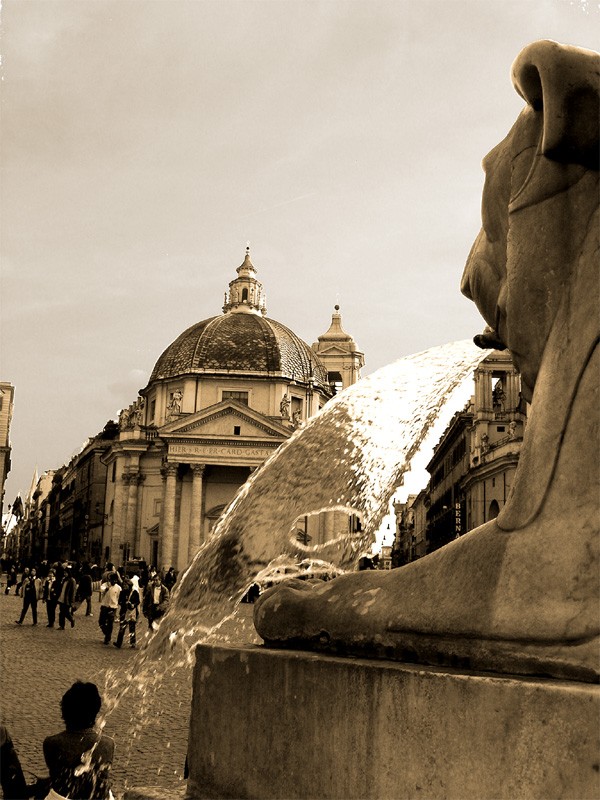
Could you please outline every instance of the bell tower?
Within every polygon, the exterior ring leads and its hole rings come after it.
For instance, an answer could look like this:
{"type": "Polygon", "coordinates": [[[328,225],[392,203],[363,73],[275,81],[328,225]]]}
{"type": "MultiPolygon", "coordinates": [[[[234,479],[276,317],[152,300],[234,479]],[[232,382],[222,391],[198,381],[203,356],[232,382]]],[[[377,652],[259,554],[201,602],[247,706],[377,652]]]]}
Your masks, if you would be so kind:
{"type": "Polygon", "coordinates": [[[229,283],[229,289],[225,294],[223,310],[226,313],[249,313],[266,315],[266,299],[262,285],[256,278],[257,272],[250,259],[250,249],[248,244],[243,263],[236,269],[238,277],[229,283]]]}
{"type": "Polygon", "coordinates": [[[343,330],[339,305],[335,305],[330,326],[326,333],[318,337],[318,340],[312,347],[326,367],[330,384],[339,391],[357,382],[360,377],[360,371],[364,364],[364,353],[360,351],[356,343],[350,335],[343,330]]]}

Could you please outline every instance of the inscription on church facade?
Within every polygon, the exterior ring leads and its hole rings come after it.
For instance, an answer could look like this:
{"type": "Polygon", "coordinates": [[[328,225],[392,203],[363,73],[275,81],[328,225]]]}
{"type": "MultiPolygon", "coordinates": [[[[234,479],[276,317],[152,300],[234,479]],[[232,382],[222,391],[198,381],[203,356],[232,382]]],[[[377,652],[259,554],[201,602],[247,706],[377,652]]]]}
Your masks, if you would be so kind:
{"type": "Polygon", "coordinates": [[[269,456],[273,452],[273,448],[241,447],[233,447],[213,445],[182,445],[172,444],[169,448],[169,453],[175,455],[187,456],[216,457],[229,457],[258,458],[263,459],[269,456]]]}

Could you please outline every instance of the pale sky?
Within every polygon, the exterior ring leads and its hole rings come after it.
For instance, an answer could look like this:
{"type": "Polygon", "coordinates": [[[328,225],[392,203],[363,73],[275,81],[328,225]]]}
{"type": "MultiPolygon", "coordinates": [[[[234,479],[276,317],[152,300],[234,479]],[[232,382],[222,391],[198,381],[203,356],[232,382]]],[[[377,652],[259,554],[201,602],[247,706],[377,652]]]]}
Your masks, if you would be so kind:
{"type": "Polygon", "coordinates": [[[352,0],[321,2],[305,0],[153,0],[4,0],[2,7],[1,316],[0,378],[15,384],[12,465],[4,503],[27,491],[33,471],[58,468],[144,387],[157,357],[187,326],[221,312],[223,293],[250,242],[252,258],[267,294],[268,315],[290,327],[310,344],[328,328],[334,304],[340,303],[344,327],[365,351],[367,373],[401,356],[478,333],[483,321],[458,289],[463,266],[478,229],[483,157],[507,132],[523,105],[510,83],[510,65],[524,45],[543,37],[594,49],[598,40],[599,3],[576,0],[431,0],[352,0]]]}

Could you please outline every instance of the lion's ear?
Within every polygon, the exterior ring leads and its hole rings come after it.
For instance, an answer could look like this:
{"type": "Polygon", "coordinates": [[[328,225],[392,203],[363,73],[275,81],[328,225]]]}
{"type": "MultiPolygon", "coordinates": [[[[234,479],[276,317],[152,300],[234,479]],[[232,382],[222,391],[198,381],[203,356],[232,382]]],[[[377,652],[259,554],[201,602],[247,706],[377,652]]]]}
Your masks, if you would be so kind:
{"type": "Polygon", "coordinates": [[[522,50],[512,66],[512,76],[515,89],[535,111],[543,114],[543,128],[542,151],[545,156],[558,162],[579,164],[591,169],[598,169],[600,144],[600,54],[593,51],[559,44],[548,39],[532,43],[522,50]]]}

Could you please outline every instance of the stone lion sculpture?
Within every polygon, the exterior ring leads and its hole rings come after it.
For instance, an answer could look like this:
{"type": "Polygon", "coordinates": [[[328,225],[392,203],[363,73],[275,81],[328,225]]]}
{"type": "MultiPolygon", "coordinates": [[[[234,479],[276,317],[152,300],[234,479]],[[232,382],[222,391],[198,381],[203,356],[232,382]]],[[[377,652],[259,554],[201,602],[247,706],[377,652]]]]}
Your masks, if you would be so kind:
{"type": "Polygon", "coordinates": [[[482,204],[482,229],[470,253],[462,281],[462,291],[475,302],[488,326],[477,342],[480,346],[508,348],[522,377],[523,394],[532,405],[520,460],[510,498],[497,518],[426,557],[395,571],[351,573],[316,588],[301,582],[287,583],[264,594],[255,605],[255,628],[268,644],[524,674],[543,674],[579,680],[597,680],[599,673],[600,612],[598,549],[599,452],[598,259],[599,207],[599,53],[542,40],[526,47],[513,64],[513,85],[527,103],[508,135],[484,160],[486,178],[482,204]]]}

